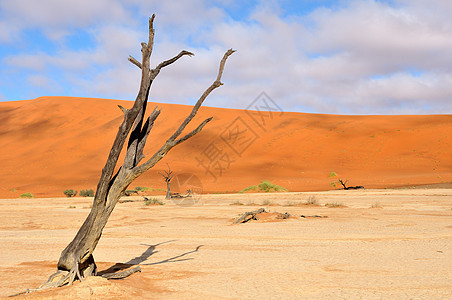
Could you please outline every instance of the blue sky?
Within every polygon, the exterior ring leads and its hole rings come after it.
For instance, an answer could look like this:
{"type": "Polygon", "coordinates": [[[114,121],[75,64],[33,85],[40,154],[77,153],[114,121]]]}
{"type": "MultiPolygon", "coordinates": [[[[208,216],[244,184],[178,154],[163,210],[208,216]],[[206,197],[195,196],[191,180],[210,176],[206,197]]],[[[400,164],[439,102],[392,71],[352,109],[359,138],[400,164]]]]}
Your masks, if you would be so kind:
{"type": "Polygon", "coordinates": [[[217,0],[213,1],[93,0],[66,1],[62,0],[0,0],[0,101],[9,101],[31,99],[42,96],[76,96],[133,100],[138,90],[140,71],[127,61],[128,55],[140,58],[140,42],[146,40],[148,16],[156,12],[156,38],[152,61],[154,65],[173,56],[183,49],[195,52],[195,57],[186,57],[162,71],[153,86],[149,100],[168,103],[193,104],[215,77],[219,61],[226,50],[232,47],[238,51],[229,59],[223,78],[225,85],[210,96],[204,105],[231,108],[246,108],[263,90],[286,111],[346,114],[423,114],[452,113],[452,0],[381,0],[291,1],[287,0],[259,1],[217,0]]]}

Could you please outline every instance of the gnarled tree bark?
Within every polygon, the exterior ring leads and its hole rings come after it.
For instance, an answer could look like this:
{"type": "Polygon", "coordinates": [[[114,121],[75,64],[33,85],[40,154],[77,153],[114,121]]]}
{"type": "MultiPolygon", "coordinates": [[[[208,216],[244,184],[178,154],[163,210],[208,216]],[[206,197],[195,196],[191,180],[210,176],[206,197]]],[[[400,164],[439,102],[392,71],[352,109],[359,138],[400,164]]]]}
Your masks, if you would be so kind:
{"type": "Polygon", "coordinates": [[[147,43],[143,42],[141,46],[142,58],[141,62],[130,56],[129,61],[141,69],[141,85],[133,107],[128,109],[119,106],[125,116],[120,126],[99,180],[91,211],[74,238],[62,252],[57,266],[59,270],[58,274],[62,272],[67,274],[52,285],[60,286],[76,279],[82,280],[85,276],[96,275],[96,266],[93,256],[93,252],[97,245],[106,224],[121,195],[132,182],[143,173],[151,168],[167,154],[171,149],[199,133],[212,118],[208,118],[202,122],[192,131],[182,136],[182,132],[195,116],[203,102],[212,91],[222,85],[221,79],[227,58],[235,51],[231,49],[226,52],[222,58],[216,80],[209,86],[196,103],[191,112],[174,133],[152,157],[140,164],[144,156],[143,152],[146,141],[155,121],[160,114],[160,110],[156,107],[148,118],[144,119],[150,87],[153,81],[159,73],[161,69],[173,63],[184,56],[190,56],[194,54],[184,50],[174,57],[161,63],[154,68],[150,69],[150,57],[152,53],[154,38],[154,29],[153,25],[155,14],[149,20],[149,39],[147,43]],[[130,135],[127,146],[127,150],[124,162],[118,171],[114,174],[118,159],[129,133],[130,135]]]}

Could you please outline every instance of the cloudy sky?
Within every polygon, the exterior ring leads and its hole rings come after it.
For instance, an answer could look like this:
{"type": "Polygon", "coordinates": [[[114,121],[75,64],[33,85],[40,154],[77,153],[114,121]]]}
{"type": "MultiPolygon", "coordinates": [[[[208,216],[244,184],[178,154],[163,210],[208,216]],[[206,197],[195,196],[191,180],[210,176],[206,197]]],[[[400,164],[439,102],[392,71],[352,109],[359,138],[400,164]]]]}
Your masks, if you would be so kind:
{"type": "Polygon", "coordinates": [[[296,1],[208,0],[173,1],[151,0],[0,0],[0,101],[9,101],[56,95],[134,100],[138,89],[140,70],[126,60],[129,55],[140,58],[140,42],[147,40],[147,18],[156,12],[156,34],[152,65],[156,64],[175,55],[183,49],[195,52],[195,57],[185,57],[162,71],[152,86],[150,101],[191,105],[214,80],[221,57],[228,48],[238,50],[229,60],[223,78],[224,85],[209,97],[204,105],[231,108],[245,108],[263,91],[284,110],[290,111],[342,114],[421,114],[452,113],[452,0],[314,0],[296,1]]]}

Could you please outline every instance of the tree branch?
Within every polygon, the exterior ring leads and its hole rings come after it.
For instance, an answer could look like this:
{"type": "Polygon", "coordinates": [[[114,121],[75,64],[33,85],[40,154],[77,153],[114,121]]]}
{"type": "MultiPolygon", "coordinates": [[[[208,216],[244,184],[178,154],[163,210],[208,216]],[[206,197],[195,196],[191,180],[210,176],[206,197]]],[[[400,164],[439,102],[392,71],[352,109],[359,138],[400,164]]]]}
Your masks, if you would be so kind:
{"type": "Polygon", "coordinates": [[[136,65],[137,66],[141,69],[142,68],[142,64],[137,60],[133,57],[131,56],[129,56],[128,60],[132,63],[136,65]]]}
{"type": "Polygon", "coordinates": [[[185,55],[191,56],[195,55],[193,53],[185,50],[184,50],[179,53],[179,54],[172,58],[168,60],[162,62],[155,68],[151,71],[152,75],[151,74],[151,79],[155,79],[155,78],[163,67],[165,67],[175,62],[180,58],[185,55]]]}
{"type": "Polygon", "coordinates": [[[199,99],[193,108],[191,113],[190,114],[184,121],[180,126],[178,130],[171,136],[169,140],[174,141],[182,132],[188,124],[194,117],[197,113],[202,104],[209,94],[215,89],[222,85],[221,80],[221,79],[226,61],[229,56],[235,52],[235,50],[229,49],[224,55],[220,63],[219,71],[217,76],[216,81],[213,82],[211,86],[206,89],[206,90],[199,99]]]}
{"type": "Polygon", "coordinates": [[[150,56],[152,52],[154,37],[154,33],[153,22],[155,17],[154,13],[149,20],[149,40],[148,44],[142,42],[142,62],[141,66],[142,72],[142,76],[139,91],[133,106],[131,109],[124,113],[124,119],[119,128],[115,140],[113,144],[99,180],[96,192],[94,203],[106,202],[106,197],[111,181],[120,153],[122,152],[125,141],[140,111],[142,111],[148,96],[151,82],[150,77],[150,56]]]}
{"type": "Polygon", "coordinates": [[[160,114],[161,110],[160,110],[156,107],[155,106],[154,110],[148,118],[146,122],[143,127],[143,129],[141,133],[140,141],[138,143],[136,154],[136,159],[135,166],[145,157],[143,153],[147,138],[154,124],[154,122],[160,114]]]}
{"type": "MultiPolygon", "coordinates": [[[[155,68],[150,71],[153,75],[152,77],[151,75],[151,80],[155,79],[155,78],[163,67],[165,67],[175,62],[180,58],[185,55],[191,56],[195,55],[193,54],[194,53],[184,50],[179,53],[179,54],[172,58],[161,63],[155,68]]],[[[131,56],[129,56],[128,60],[137,66],[141,69],[142,67],[141,63],[137,60],[131,56]]]]}
{"type": "Polygon", "coordinates": [[[154,41],[154,39],[155,31],[153,27],[153,23],[155,18],[155,13],[150,17],[149,22],[149,40],[148,44],[153,45],[154,41]]]}
{"type": "Polygon", "coordinates": [[[173,172],[171,170],[169,165],[167,163],[168,169],[168,171],[164,171],[165,174],[164,174],[160,172],[159,173],[164,179],[165,182],[170,182],[172,180],[173,176],[173,172]]]}
{"type": "Polygon", "coordinates": [[[177,145],[187,140],[192,137],[196,134],[200,132],[206,124],[212,120],[212,116],[204,121],[194,130],[183,137],[175,141],[175,145],[177,145]]]}
{"type": "Polygon", "coordinates": [[[245,212],[243,215],[233,222],[233,224],[244,223],[245,223],[253,219],[256,220],[258,220],[257,219],[256,215],[266,212],[265,208],[260,208],[260,209],[253,211],[249,212],[245,212]]]}
{"type": "Polygon", "coordinates": [[[347,181],[346,179],[345,183],[342,179],[339,179],[338,182],[342,185],[344,189],[347,189],[346,185],[347,181]]]}
{"type": "Polygon", "coordinates": [[[220,82],[220,83],[222,86],[221,79],[224,69],[225,64],[228,57],[235,52],[237,50],[229,49],[224,55],[220,63],[220,65],[218,75],[216,81],[220,82]]]}
{"type": "Polygon", "coordinates": [[[165,143],[150,159],[141,165],[137,166],[133,170],[133,178],[136,178],[146,171],[151,168],[167,154],[174,146],[183,142],[192,137],[203,129],[203,128],[212,118],[207,119],[202,123],[194,130],[185,136],[181,138],[176,141],[187,125],[194,117],[197,113],[200,107],[209,94],[215,89],[222,85],[221,79],[226,61],[229,56],[235,52],[235,50],[229,49],[224,55],[220,63],[219,71],[216,79],[209,88],[206,89],[193,108],[190,114],[183,122],[177,130],[165,143]]]}

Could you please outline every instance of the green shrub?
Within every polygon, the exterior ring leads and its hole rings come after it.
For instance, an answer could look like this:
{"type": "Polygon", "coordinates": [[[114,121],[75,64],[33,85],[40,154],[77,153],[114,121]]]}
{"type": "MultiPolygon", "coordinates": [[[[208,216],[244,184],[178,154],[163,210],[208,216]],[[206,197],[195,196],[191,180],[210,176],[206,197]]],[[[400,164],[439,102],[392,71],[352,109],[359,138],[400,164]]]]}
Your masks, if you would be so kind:
{"type": "Polygon", "coordinates": [[[276,191],[274,192],[284,191],[288,191],[287,189],[272,183],[270,181],[266,180],[265,181],[261,181],[261,183],[256,186],[257,185],[253,185],[246,188],[239,192],[239,193],[243,193],[249,191],[255,191],[257,190],[263,192],[269,192],[276,191]]]}
{"type": "Polygon", "coordinates": [[[24,193],[20,195],[20,198],[34,198],[34,195],[29,192],[28,193],[24,193]]]}
{"type": "Polygon", "coordinates": [[[284,191],[288,191],[287,189],[272,183],[270,181],[266,180],[264,181],[262,181],[258,186],[260,191],[266,192],[277,191],[275,192],[284,191]]]}
{"type": "Polygon", "coordinates": [[[253,191],[257,190],[257,186],[255,185],[251,185],[253,186],[250,186],[246,188],[239,192],[239,193],[243,193],[249,191],[253,190],[251,191],[253,191]]]}
{"type": "Polygon", "coordinates": [[[77,195],[77,191],[74,191],[73,189],[70,189],[63,191],[64,195],[66,195],[68,197],[75,197],[77,195]]]}
{"type": "MultiPolygon", "coordinates": [[[[337,178],[337,174],[335,172],[331,172],[329,176],[329,178],[333,178],[335,179],[337,178]]],[[[338,181],[336,180],[330,183],[330,185],[334,187],[338,187],[337,186],[338,181]]]]}
{"type": "Polygon", "coordinates": [[[135,186],[135,191],[145,191],[151,189],[147,187],[143,187],[137,186],[136,188],[135,186]]]}
{"type": "Polygon", "coordinates": [[[92,189],[88,189],[90,190],[80,190],[79,195],[83,197],[94,197],[94,190],[92,189]]]}

